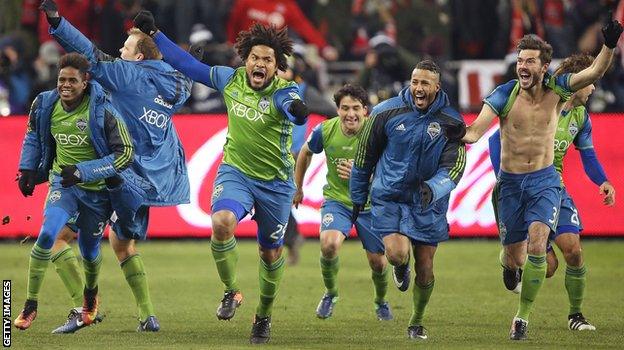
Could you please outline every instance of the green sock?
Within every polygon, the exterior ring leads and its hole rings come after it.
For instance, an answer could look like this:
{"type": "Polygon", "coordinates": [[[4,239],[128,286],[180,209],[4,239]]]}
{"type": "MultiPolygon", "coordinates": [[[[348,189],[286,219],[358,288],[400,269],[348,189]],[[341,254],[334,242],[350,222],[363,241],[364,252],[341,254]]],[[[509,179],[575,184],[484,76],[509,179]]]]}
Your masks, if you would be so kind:
{"type": "Polygon", "coordinates": [[[76,255],[71,247],[68,246],[51,257],[51,261],[55,266],[57,273],[61,279],[73,302],[74,307],[78,307],[82,306],[83,298],[84,283],[82,277],[81,272],[76,255]]]}
{"type": "Polygon", "coordinates": [[[102,262],[102,255],[99,253],[95,260],[93,261],[84,260],[83,265],[84,263],[85,277],[85,287],[88,289],[94,289],[98,284],[98,277],[102,262]]]}
{"type": "Polygon", "coordinates": [[[236,278],[236,268],[239,256],[236,239],[232,236],[229,240],[221,242],[211,238],[211,249],[219,276],[224,285],[226,291],[238,291],[239,289],[236,278]]]}
{"type": "Polygon", "coordinates": [[[531,255],[530,253],[524,267],[522,278],[522,289],[520,295],[520,300],[519,309],[516,317],[520,318],[527,321],[534,301],[544,281],[547,268],[546,259],[546,255],[531,255]]]}
{"type": "Polygon", "coordinates": [[[387,265],[382,272],[377,272],[373,270],[371,274],[375,290],[375,303],[380,304],[386,301],[385,300],[387,291],[388,281],[387,277],[389,268],[388,270],[387,265]]]}
{"type": "Polygon", "coordinates": [[[326,259],[321,254],[320,261],[321,271],[324,283],[327,293],[338,297],[337,278],[339,267],[339,257],[337,256],[332,259],[326,259]]]}
{"type": "Polygon", "coordinates": [[[136,254],[125,259],[120,265],[127,282],[130,287],[135,299],[135,301],[139,309],[139,317],[141,321],[145,321],[150,316],[155,315],[149,292],[147,277],[142,259],[140,255],[136,254]]]}
{"type": "Polygon", "coordinates": [[[586,268],[583,264],[581,267],[566,266],[565,284],[566,290],[567,290],[570,304],[570,309],[569,313],[570,315],[581,312],[581,308],[584,297],[584,293],[586,280],[586,268]]]}
{"type": "Polygon", "coordinates": [[[285,269],[285,260],[282,255],[280,258],[271,264],[268,264],[261,259],[259,265],[259,276],[260,302],[256,310],[256,314],[260,317],[265,317],[271,315],[274,300],[278,292],[280,283],[285,269]]]}
{"type": "Polygon", "coordinates": [[[435,280],[433,280],[426,285],[422,287],[415,283],[413,289],[413,310],[409,325],[411,326],[418,325],[422,325],[425,309],[428,303],[434,287],[435,280]]]}
{"type": "Polygon", "coordinates": [[[38,300],[38,294],[41,288],[50,258],[51,254],[51,250],[42,248],[35,243],[30,254],[28,276],[27,299],[32,300],[38,300]]]}

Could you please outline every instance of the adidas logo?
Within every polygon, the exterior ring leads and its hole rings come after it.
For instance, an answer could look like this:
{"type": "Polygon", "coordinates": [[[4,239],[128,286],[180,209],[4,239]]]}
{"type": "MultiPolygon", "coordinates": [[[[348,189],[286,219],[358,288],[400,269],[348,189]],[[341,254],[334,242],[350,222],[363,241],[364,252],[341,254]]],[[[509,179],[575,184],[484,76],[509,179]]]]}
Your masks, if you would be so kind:
{"type": "Polygon", "coordinates": [[[406,129],[403,123],[402,123],[396,127],[395,130],[401,131],[405,131],[406,129]]]}

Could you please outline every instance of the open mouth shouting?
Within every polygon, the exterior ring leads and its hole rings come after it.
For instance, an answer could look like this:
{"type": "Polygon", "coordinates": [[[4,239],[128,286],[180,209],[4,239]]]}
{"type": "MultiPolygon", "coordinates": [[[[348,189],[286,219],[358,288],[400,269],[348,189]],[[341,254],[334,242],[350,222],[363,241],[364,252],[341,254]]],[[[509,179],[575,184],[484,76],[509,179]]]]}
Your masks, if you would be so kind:
{"type": "Polygon", "coordinates": [[[416,105],[416,106],[421,107],[425,105],[426,105],[427,99],[426,93],[423,91],[416,91],[414,95],[414,101],[416,105]]]}
{"type": "Polygon", "coordinates": [[[518,76],[521,84],[525,86],[530,84],[532,81],[532,77],[530,73],[526,70],[519,70],[518,72],[518,76]]]}
{"type": "Polygon", "coordinates": [[[253,86],[263,86],[266,80],[266,70],[257,68],[252,71],[251,78],[251,82],[253,86]]]}

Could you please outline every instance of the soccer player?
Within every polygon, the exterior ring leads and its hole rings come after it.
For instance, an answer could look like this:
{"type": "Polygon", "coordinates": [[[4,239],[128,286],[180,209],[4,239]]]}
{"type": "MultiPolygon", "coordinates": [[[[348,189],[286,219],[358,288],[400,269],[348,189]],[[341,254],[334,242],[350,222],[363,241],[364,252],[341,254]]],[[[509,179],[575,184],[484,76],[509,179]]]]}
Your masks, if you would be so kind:
{"type": "MultiPolygon", "coordinates": [[[[592,84],[602,76],[607,69],[613,56],[613,50],[622,32],[622,26],[616,21],[610,21],[602,30],[605,44],[591,66],[575,74],[562,74],[554,77],[547,73],[552,55],[552,47],[537,36],[528,35],[519,40],[516,70],[519,79],[499,86],[484,100],[484,105],[478,117],[468,129],[463,140],[467,143],[474,143],[483,135],[497,114],[500,118],[501,136],[501,169],[499,175],[498,221],[501,238],[505,250],[504,263],[508,268],[516,271],[525,263],[523,258],[529,253],[523,272],[519,308],[512,321],[509,339],[522,340],[527,338],[528,318],[534,301],[543,283],[546,272],[546,242],[551,231],[555,232],[561,204],[561,186],[560,177],[553,165],[554,155],[554,140],[560,112],[572,93],[592,84]]],[[[514,278],[520,280],[519,272],[514,278]]]]}
{"type": "Polygon", "coordinates": [[[248,30],[240,33],[236,45],[238,53],[245,65],[239,68],[205,65],[177,46],[155,27],[153,15],[147,11],[142,11],[135,17],[135,26],[152,35],[167,62],[194,80],[217,90],[223,94],[228,111],[228,129],[223,158],[214,184],[212,198],[212,229],[211,248],[220,278],[225,287],[224,296],[217,310],[217,319],[228,320],[233,317],[243,298],[237,282],[236,269],[239,254],[234,235],[238,222],[254,209],[253,219],[258,223],[260,299],[253,322],[250,343],[267,343],[270,338],[272,308],[284,270],[284,258],[282,254],[282,245],[295,188],[292,177],[294,159],[290,153],[291,141],[291,131],[293,124],[302,125],[307,121],[308,109],[301,100],[296,83],[286,81],[276,76],[277,69],[286,70],[286,57],[292,53],[292,40],[288,38],[287,30],[255,25],[248,30]]]}
{"type": "Polygon", "coordinates": [[[22,148],[19,167],[20,174],[18,186],[25,197],[32,195],[35,185],[46,181],[49,173],[49,189],[45,204],[43,223],[38,237],[31,251],[28,274],[28,291],[24,308],[13,323],[18,328],[24,330],[30,327],[37,314],[38,295],[51,257],[51,249],[57,235],[69,219],[79,214],[76,224],[81,233],[78,237],[78,242],[84,261],[85,282],[83,294],[84,299],[80,317],[81,322],[88,325],[95,321],[98,307],[98,276],[102,260],[99,247],[103,232],[112,210],[105,178],[122,175],[125,182],[132,182],[135,175],[130,170],[120,173],[133,162],[134,150],[128,130],[116,111],[108,101],[100,84],[86,80],[89,63],[85,57],[76,53],[61,56],[56,90],[46,91],[37,96],[31,107],[26,135],[22,148]]]}
{"type": "MultiPolygon", "coordinates": [[[[586,174],[599,188],[600,194],[604,195],[603,205],[611,206],[615,204],[615,189],[608,180],[602,166],[599,162],[593,146],[591,121],[585,105],[594,88],[592,84],[574,93],[568,102],[564,104],[558,122],[557,130],[555,134],[554,163],[555,168],[560,175],[563,171],[563,159],[572,143],[580,153],[586,174]]],[[[579,233],[583,229],[578,211],[571,197],[563,186],[562,202],[556,232],[550,232],[549,240],[554,242],[562,252],[567,265],[565,279],[565,287],[567,291],[570,305],[568,317],[568,329],[573,330],[595,330],[596,328],[586,320],[581,311],[582,304],[584,297],[586,278],[586,268],[583,259],[579,233]]],[[[554,72],[555,76],[571,73],[577,73],[592,65],[593,57],[583,54],[577,54],[566,58],[554,72]]],[[[498,130],[489,138],[490,150],[490,155],[495,172],[498,173],[500,165],[500,134],[498,130]]],[[[548,253],[553,255],[549,264],[550,275],[547,271],[546,277],[551,277],[556,269],[556,258],[551,248],[548,253]]]]}
{"type": "MultiPolygon", "coordinates": [[[[171,119],[172,115],[183,105],[190,93],[190,81],[162,60],[162,56],[151,38],[135,28],[130,29],[128,37],[120,51],[120,59],[116,59],[101,52],[83,35],[59,14],[54,0],[43,0],[41,6],[51,26],[50,31],[56,40],[68,51],[76,51],[85,55],[91,64],[90,73],[93,79],[101,84],[110,94],[112,102],[124,119],[135,144],[136,161],[132,168],[147,181],[135,184],[145,193],[143,202],[133,203],[115,200],[118,194],[118,186],[110,190],[112,202],[117,214],[109,238],[111,244],[138,307],[139,323],[137,331],[159,331],[160,325],[155,314],[149,291],[147,277],[143,261],[135,246],[135,240],[146,238],[149,215],[149,206],[169,206],[189,202],[189,185],[183,148],[171,119]],[[135,215],[121,216],[126,205],[132,207],[135,215]]],[[[76,265],[72,258],[73,252],[67,244],[59,241],[58,250],[53,259],[62,278],[70,292],[80,285],[75,272],[76,265]]],[[[56,329],[56,333],[72,333],[82,326],[76,323],[77,319],[70,315],[66,324],[56,329]]],[[[67,227],[62,236],[66,241],[71,240],[72,234],[67,227]]]]}
{"type": "Polygon", "coordinates": [[[355,220],[368,201],[370,177],[374,173],[370,189],[372,232],[383,238],[387,259],[393,267],[393,278],[400,291],[407,291],[410,281],[410,244],[413,251],[416,276],[413,288],[413,311],[407,330],[409,339],[427,339],[428,335],[423,325],[424,313],[434,287],[433,261],[438,243],[448,239],[449,228],[446,217],[450,194],[461,178],[465,165],[465,145],[459,141],[466,131],[462,116],[451,107],[446,93],[440,88],[440,70],[432,60],[425,60],[418,63],[412,73],[410,85],[402,90],[398,95],[375,106],[371,114],[371,120],[365,124],[350,178],[350,190],[355,220]]]}
{"type": "MultiPolygon", "coordinates": [[[[330,318],[338,298],[337,276],[339,269],[339,261],[338,252],[343,242],[350,232],[353,225],[351,221],[353,204],[349,194],[349,179],[353,161],[357,149],[360,133],[368,112],[368,93],[360,86],[346,85],[334,94],[334,100],[338,108],[338,117],[323,122],[316,126],[308,140],[302,147],[296,163],[295,176],[295,183],[297,187],[293,201],[296,207],[304,200],[303,183],[305,174],[314,153],[324,152],[327,160],[327,183],[324,187],[324,201],[321,211],[322,221],[320,231],[321,255],[320,260],[321,272],[326,290],[316,310],[317,316],[322,319],[330,318]]],[[[355,224],[358,235],[366,252],[367,258],[372,271],[372,278],[375,289],[375,309],[378,320],[389,320],[393,318],[389,305],[385,298],[387,290],[387,262],[381,237],[371,232],[371,221],[370,206],[366,205],[366,211],[359,215],[355,224]]]]}

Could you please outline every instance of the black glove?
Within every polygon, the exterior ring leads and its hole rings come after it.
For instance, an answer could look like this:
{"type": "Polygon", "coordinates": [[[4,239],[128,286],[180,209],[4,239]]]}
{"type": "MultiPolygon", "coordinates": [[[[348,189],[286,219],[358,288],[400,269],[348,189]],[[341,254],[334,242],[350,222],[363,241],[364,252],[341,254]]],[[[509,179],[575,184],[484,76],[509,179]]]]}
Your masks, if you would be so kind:
{"type": "Polygon", "coordinates": [[[135,27],[139,29],[146,34],[152,35],[158,30],[155,25],[155,19],[150,11],[142,10],[136,16],[133,21],[135,27]]]}
{"type": "Polygon", "coordinates": [[[447,124],[443,125],[443,128],[445,135],[449,140],[454,141],[458,141],[462,139],[465,135],[466,133],[466,126],[463,122],[459,124],[455,123],[453,124],[447,124]]]}
{"type": "Polygon", "coordinates": [[[191,45],[188,52],[197,60],[201,62],[203,58],[204,53],[204,49],[203,45],[198,44],[195,44],[191,45]]]}
{"type": "Polygon", "coordinates": [[[58,6],[54,0],[43,0],[39,6],[39,10],[44,11],[48,22],[55,30],[60,23],[61,19],[58,13],[58,6]]]}
{"type": "Polygon", "coordinates": [[[616,20],[612,20],[612,12],[609,12],[609,22],[602,28],[602,32],[604,39],[604,43],[608,48],[612,49],[616,47],[620,36],[623,31],[622,25],[616,20]]]}
{"type": "Polygon", "coordinates": [[[18,186],[22,194],[26,197],[31,196],[33,193],[35,185],[36,172],[32,170],[20,170],[20,174],[18,180],[18,186]]]}
{"type": "Polygon", "coordinates": [[[352,212],[351,221],[352,225],[356,223],[358,217],[361,210],[362,211],[364,209],[365,205],[363,204],[356,204],[354,203],[352,208],[352,212]]]}
{"type": "Polygon", "coordinates": [[[302,119],[308,116],[309,115],[309,111],[307,107],[304,102],[298,99],[295,99],[290,105],[288,109],[288,112],[298,119],[302,119]]]}
{"type": "Polygon", "coordinates": [[[116,175],[105,179],[105,181],[107,188],[112,189],[116,188],[117,187],[123,183],[123,179],[119,176],[116,175]]]}
{"type": "Polygon", "coordinates": [[[62,179],[60,183],[65,188],[73,186],[81,182],[80,175],[79,171],[75,165],[70,165],[68,166],[61,166],[61,175],[62,179]]]}
{"type": "Polygon", "coordinates": [[[421,207],[424,208],[428,207],[432,201],[433,197],[433,194],[431,188],[424,182],[422,182],[420,186],[421,203],[421,207]]]}

